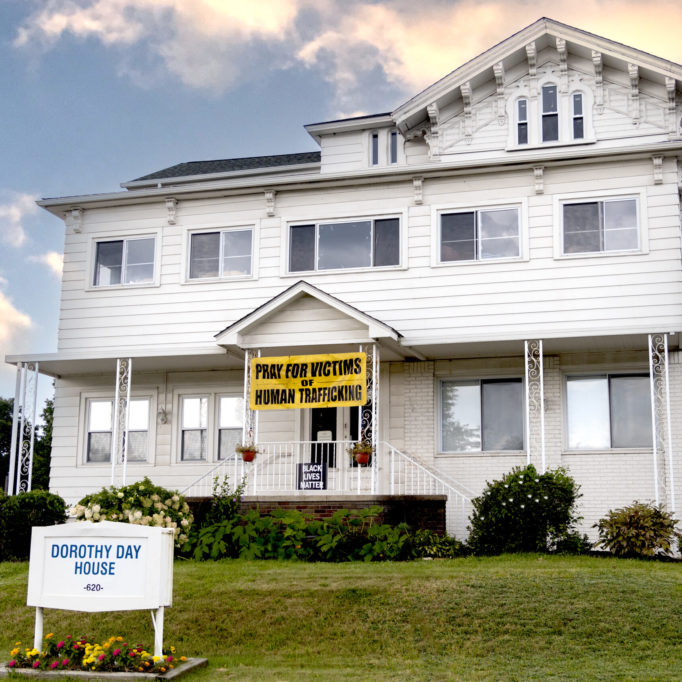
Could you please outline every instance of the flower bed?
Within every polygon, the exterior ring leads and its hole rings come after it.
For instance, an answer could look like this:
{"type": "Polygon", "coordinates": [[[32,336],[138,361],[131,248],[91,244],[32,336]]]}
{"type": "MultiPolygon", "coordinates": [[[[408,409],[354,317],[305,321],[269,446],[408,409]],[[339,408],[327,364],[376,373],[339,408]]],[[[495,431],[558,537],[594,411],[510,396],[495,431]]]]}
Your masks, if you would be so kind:
{"type": "Polygon", "coordinates": [[[138,672],[164,674],[187,660],[185,656],[178,657],[173,646],[160,657],[151,655],[142,645],[130,645],[121,637],[111,637],[102,644],[88,641],[86,637],[75,638],[70,635],[61,640],[50,633],[45,636],[44,647],[42,651],[32,648],[21,648],[21,642],[17,642],[10,653],[10,659],[7,665],[9,670],[30,669],[45,671],[138,672]]]}

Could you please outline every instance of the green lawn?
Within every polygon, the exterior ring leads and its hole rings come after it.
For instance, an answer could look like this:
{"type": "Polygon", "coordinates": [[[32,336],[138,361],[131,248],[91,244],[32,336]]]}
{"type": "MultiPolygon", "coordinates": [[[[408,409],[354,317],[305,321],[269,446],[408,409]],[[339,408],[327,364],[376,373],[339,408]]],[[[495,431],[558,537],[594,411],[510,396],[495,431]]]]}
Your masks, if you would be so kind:
{"type": "MultiPolygon", "coordinates": [[[[175,568],[174,605],[166,613],[165,643],[177,645],[180,654],[209,657],[209,667],[184,679],[197,680],[682,680],[682,564],[588,557],[565,558],[529,555],[404,563],[344,564],[314,564],[229,560],[213,563],[177,562],[175,568]]],[[[133,641],[153,642],[150,617],[145,613],[84,614],[46,610],[45,632],[53,630],[58,636],[87,634],[100,639],[120,634],[133,641]]],[[[14,641],[32,642],[34,611],[25,606],[27,564],[0,564],[0,643],[5,661],[14,641]]]]}

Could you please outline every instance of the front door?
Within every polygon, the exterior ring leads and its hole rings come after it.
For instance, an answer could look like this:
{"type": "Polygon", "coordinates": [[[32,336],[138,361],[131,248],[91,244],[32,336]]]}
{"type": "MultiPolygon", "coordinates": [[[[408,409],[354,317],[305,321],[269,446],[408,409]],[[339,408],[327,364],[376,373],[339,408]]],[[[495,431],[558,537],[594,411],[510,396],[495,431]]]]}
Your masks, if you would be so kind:
{"type": "Polygon", "coordinates": [[[314,442],[311,445],[311,462],[316,463],[326,462],[329,468],[337,467],[336,459],[337,455],[344,456],[341,452],[337,453],[336,441],[353,441],[358,440],[360,431],[358,407],[344,407],[340,408],[330,407],[310,409],[310,440],[314,442]]]}

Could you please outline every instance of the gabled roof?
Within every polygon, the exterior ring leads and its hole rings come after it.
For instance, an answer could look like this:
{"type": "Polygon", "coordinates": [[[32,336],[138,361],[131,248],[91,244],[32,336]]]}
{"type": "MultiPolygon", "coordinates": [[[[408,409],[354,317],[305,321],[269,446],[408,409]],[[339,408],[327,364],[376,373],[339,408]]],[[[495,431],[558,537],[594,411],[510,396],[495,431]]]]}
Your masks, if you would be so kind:
{"type": "Polygon", "coordinates": [[[150,181],[230,173],[237,171],[257,170],[307,164],[320,164],[320,151],[298,153],[264,156],[185,162],[142,176],[122,185],[127,186],[150,181]]]}
{"type": "Polygon", "coordinates": [[[368,336],[376,340],[385,339],[397,342],[402,336],[398,331],[386,324],[312,285],[304,280],[300,280],[293,285],[215,335],[216,342],[222,345],[239,345],[239,337],[284,308],[295,299],[308,295],[322,302],[364,325],[368,327],[368,336]]]}
{"type": "Polygon", "coordinates": [[[397,108],[392,114],[398,126],[403,132],[427,118],[427,107],[449,97],[467,82],[473,87],[494,77],[493,68],[500,63],[504,69],[529,59],[525,48],[534,43],[538,54],[544,47],[555,47],[557,38],[566,41],[568,50],[592,60],[592,52],[598,52],[609,66],[619,66],[627,72],[629,63],[640,67],[641,75],[657,82],[664,83],[666,77],[675,78],[678,91],[682,88],[682,66],[673,62],[548,18],[542,18],[521,30],[462,65],[397,108]]]}

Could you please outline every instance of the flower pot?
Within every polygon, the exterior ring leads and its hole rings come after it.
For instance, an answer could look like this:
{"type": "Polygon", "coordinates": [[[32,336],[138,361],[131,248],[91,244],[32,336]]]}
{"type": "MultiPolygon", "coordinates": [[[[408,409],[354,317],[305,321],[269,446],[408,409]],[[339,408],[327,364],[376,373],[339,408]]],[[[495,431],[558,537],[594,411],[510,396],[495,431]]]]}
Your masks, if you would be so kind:
{"type": "Polygon", "coordinates": [[[245,450],[241,452],[242,458],[244,462],[251,462],[255,459],[256,451],[254,450],[245,450]]]}
{"type": "Polygon", "coordinates": [[[358,465],[366,465],[369,463],[370,455],[372,453],[366,452],[357,452],[353,455],[358,465]]]}

